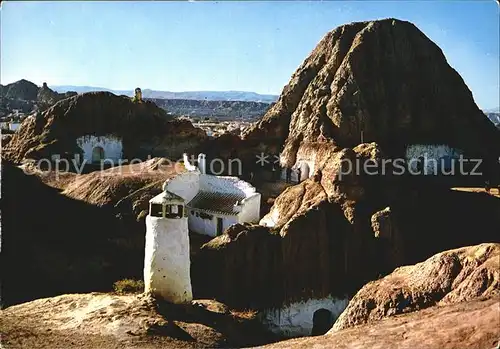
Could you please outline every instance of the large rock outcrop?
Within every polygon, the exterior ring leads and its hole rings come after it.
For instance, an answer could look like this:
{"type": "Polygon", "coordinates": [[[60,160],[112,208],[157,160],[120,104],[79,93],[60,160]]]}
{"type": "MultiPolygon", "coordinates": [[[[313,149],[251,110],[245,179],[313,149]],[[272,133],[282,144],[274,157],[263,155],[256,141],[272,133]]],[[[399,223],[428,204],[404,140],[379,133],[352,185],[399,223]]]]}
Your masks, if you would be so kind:
{"type": "MultiPolygon", "coordinates": [[[[496,240],[500,221],[500,200],[485,193],[471,193],[451,190],[436,186],[409,186],[392,179],[352,176],[332,181],[320,174],[286,189],[276,200],[270,212],[261,221],[262,226],[235,226],[205,245],[193,262],[193,280],[195,297],[215,297],[235,306],[265,308],[305,299],[325,297],[329,295],[340,297],[351,295],[367,282],[387,274],[399,266],[416,263],[444,250],[496,240]]],[[[358,156],[368,153],[368,147],[361,147],[355,150],[347,149],[335,154],[347,156],[358,156]]],[[[331,160],[325,173],[334,173],[340,162],[331,160]]]]}
{"type": "Polygon", "coordinates": [[[317,143],[331,142],[342,148],[353,147],[364,142],[376,142],[391,157],[402,157],[408,144],[446,144],[463,151],[465,156],[476,157],[495,162],[500,154],[500,134],[474,102],[472,94],[460,76],[447,62],[442,50],[411,23],[395,19],[385,19],[376,21],[353,23],[341,26],[328,33],[294,73],[276,103],[256,125],[245,131],[243,138],[250,144],[261,144],[268,148],[281,147],[281,164],[289,167],[293,166],[300,154],[314,148],[317,143]]]}
{"type": "Polygon", "coordinates": [[[8,159],[18,162],[26,158],[50,158],[51,153],[72,156],[83,151],[77,146],[76,138],[87,135],[102,136],[112,135],[122,140],[125,159],[144,158],[148,155],[155,156],[168,156],[177,159],[187,147],[196,145],[207,137],[203,131],[195,128],[187,121],[172,120],[164,111],[151,102],[134,103],[127,97],[120,97],[107,92],[91,92],[61,100],[44,112],[34,113],[25,120],[5,149],[3,155],[8,159]]]}
{"type": "Polygon", "coordinates": [[[400,267],[384,278],[368,283],[357,293],[333,326],[332,331],[337,331],[346,328],[379,320],[387,317],[419,310],[436,305],[443,305],[472,300],[479,297],[489,298],[500,294],[500,244],[486,243],[480,245],[465,247],[440,253],[423,262],[409,266],[400,267]]]}

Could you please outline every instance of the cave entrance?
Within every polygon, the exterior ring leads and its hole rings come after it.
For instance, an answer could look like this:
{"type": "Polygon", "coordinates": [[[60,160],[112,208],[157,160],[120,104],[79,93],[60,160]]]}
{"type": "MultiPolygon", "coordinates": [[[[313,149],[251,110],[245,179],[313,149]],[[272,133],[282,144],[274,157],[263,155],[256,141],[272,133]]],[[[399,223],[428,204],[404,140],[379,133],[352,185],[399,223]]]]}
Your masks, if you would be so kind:
{"type": "Polygon", "coordinates": [[[322,335],[329,331],[333,325],[333,317],[331,312],[326,309],[322,308],[315,311],[313,315],[313,326],[312,330],[311,335],[314,336],[322,335]]]}
{"type": "Polygon", "coordinates": [[[98,146],[97,146],[93,148],[92,155],[92,163],[100,163],[102,159],[103,161],[104,159],[104,150],[102,147],[98,146]]]}

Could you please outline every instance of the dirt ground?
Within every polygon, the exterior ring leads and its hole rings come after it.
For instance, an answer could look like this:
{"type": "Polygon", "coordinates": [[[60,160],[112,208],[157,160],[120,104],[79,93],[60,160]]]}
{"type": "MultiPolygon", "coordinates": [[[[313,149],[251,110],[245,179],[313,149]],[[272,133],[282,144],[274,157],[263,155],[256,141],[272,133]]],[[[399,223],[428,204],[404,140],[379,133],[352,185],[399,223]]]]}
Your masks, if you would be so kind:
{"type": "Polygon", "coordinates": [[[0,326],[1,348],[49,348],[53,349],[66,348],[192,348],[243,347],[261,345],[276,340],[258,325],[251,313],[240,313],[232,312],[224,304],[210,300],[200,300],[188,305],[175,305],[155,302],[145,295],[121,295],[97,293],[71,294],[42,299],[6,308],[0,312],[0,326]]]}

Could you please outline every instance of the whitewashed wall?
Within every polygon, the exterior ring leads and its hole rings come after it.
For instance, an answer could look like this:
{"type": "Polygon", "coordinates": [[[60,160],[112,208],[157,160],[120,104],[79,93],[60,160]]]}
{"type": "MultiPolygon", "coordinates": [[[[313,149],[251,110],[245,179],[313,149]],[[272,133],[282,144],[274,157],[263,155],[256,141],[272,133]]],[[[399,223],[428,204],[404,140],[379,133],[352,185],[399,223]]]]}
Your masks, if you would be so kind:
{"type": "MultiPolygon", "coordinates": [[[[292,170],[290,178],[291,182],[292,182],[296,183],[300,181],[299,180],[297,171],[293,170],[292,170]]],[[[286,168],[282,168],[281,175],[281,179],[285,181],[286,179],[286,173],[287,169],[286,168]]]]}
{"type": "Polygon", "coordinates": [[[9,125],[9,129],[12,131],[17,131],[19,128],[21,124],[21,123],[14,122],[10,122],[9,125]]]}
{"type": "Polygon", "coordinates": [[[298,181],[302,181],[308,178],[312,177],[314,170],[315,165],[314,161],[312,161],[304,159],[298,159],[296,163],[294,167],[294,168],[299,169],[300,169],[302,178],[298,178],[298,173],[297,171],[296,177],[298,181]],[[307,170],[308,172],[307,177],[306,174],[307,170]]]}
{"type": "Polygon", "coordinates": [[[241,223],[249,222],[250,223],[257,223],[260,218],[260,213],[261,193],[255,193],[248,197],[243,201],[242,209],[238,216],[238,222],[241,223]]]}
{"type": "Polygon", "coordinates": [[[435,162],[432,161],[437,161],[438,167],[440,164],[440,159],[444,157],[450,157],[456,159],[458,159],[462,153],[462,150],[455,149],[443,144],[439,145],[421,144],[414,144],[407,147],[406,150],[405,158],[408,164],[408,167],[413,171],[417,171],[418,161],[417,161],[421,156],[428,160],[434,160],[427,162],[424,171],[427,171],[427,173],[432,174],[435,172],[435,162]]]}
{"type": "Polygon", "coordinates": [[[92,163],[92,159],[93,149],[96,147],[102,147],[104,151],[104,159],[113,161],[117,164],[120,159],[122,159],[123,153],[123,149],[122,140],[119,138],[111,135],[105,136],[101,136],[88,135],[80,137],[76,140],[77,144],[83,151],[83,159],[88,163],[92,163]]]}
{"type": "Polygon", "coordinates": [[[192,292],[190,276],[190,265],[188,225],[188,220],[186,217],[177,219],[170,219],[148,216],[146,218],[146,234],[145,255],[144,274],[145,292],[164,299],[173,303],[184,303],[192,300],[192,292]]]}
{"type": "Polygon", "coordinates": [[[192,209],[188,209],[189,223],[189,228],[190,230],[199,234],[207,235],[213,237],[217,236],[217,218],[223,218],[223,232],[230,226],[239,222],[238,215],[222,215],[218,214],[206,213],[212,215],[212,219],[204,219],[196,215],[197,211],[198,213],[203,212],[200,210],[192,209]],[[194,214],[191,213],[193,210],[194,214]]]}
{"type": "Polygon", "coordinates": [[[216,222],[215,217],[212,219],[204,219],[195,215],[201,211],[188,208],[189,212],[188,214],[189,226],[189,230],[197,233],[214,237],[216,236],[216,222]],[[194,214],[191,213],[193,210],[194,214]]]}
{"type": "Polygon", "coordinates": [[[182,173],[170,179],[165,182],[166,190],[178,195],[184,199],[186,203],[189,203],[196,195],[200,189],[200,173],[197,171],[193,172],[188,172],[182,173]]]}
{"type": "Polygon", "coordinates": [[[260,314],[260,320],[268,329],[274,333],[287,337],[310,336],[313,328],[313,320],[314,312],[320,309],[328,309],[332,314],[332,325],[348,305],[348,298],[340,299],[329,297],[320,299],[310,299],[306,301],[296,302],[279,309],[272,309],[264,311],[260,314]]]}

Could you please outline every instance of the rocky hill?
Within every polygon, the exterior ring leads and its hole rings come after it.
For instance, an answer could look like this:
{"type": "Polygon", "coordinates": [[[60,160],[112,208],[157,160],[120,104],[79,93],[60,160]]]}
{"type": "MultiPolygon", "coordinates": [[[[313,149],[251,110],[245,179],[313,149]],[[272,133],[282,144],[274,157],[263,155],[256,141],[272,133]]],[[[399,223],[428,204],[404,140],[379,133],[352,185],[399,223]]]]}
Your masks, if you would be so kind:
{"type": "MultiPolygon", "coordinates": [[[[234,306],[264,308],[312,298],[322,298],[331,294],[338,297],[354,294],[364,283],[390,272],[398,266],[416,263],[444,250],[495,240],[500,220],[500,199],[485,193],[470,193],[444,189],[440,186],[407,184],[398,180],[352,177],[334,181],[326,176],[317,176],[288,188],[276,199],[270,212],[260,222],[269,226],[235,226],[203,246],[197,259],[193,260],[192,272],[193,288],[203,298],[214,297],[234,306]],[[205,265],[213,265],[208,271],[205,265]]],[[[337,161],[343,157],[355,156],[355,151],[347,150],[338,154],[337,161]]],[[[329,166],[335,165],[333,159],[329,166]]]]}
{"type": "Polygon", "coordinates": [[[143,158],[147,156],[165,155],[177,159],[187,148],[194,146],[207,137],[201,129],[194,128],[190,122],[186,121],[173,120],[165,111],[151,102],[135,103],[127,97],[120,97],[107,92],[92,92],[64,99],[58,102],[45,111],[32,114],[23,122],[18,132],[14,135],[2,155],[6,158],[19,163],[23,158],[50,158],[50,154],[73,154],[82,152],[75,142],[78,137],[89,135],[101,136],[112,135],[122,139],[124,159],[143,158]]]}
{"type": "Polygon", "coordinates": [[[37,111],[43,111],[58,101],[62,99],[76,95],[76,92],[69,91],[64,93],[58,93],[50,89],[45,82],[41,87],[27,80],[23,79],[4,86],[0,85],[0,117],[10,115],[14,110],[18,110],[22,113],[27,114],[37,111]]]}
{"type": "Polygon", "coordinates": [[[328,33],[293,75],[277,102],[256,125],[246,130],[243,137],[222,137],[212,142],[212,156],[240,157],[256,171],[255,155],[264,152],[271,155],[281,153],[281,166],[293,167],[298,158],[315,161],[312,177],[284,191],[275,201],[270,211],[261,221],[262,226],[237,226],[203,246],[198,262],[193,260],[195,289],[206,297],[214,297],[239,306],[273,307],[279,304],[334,294],[339,297],[354,292],[365,283],[390,272],[396,267],[421,261],[440,251],[495,240],[495,230],[499,223],[500,201],[492,195],[451,191],[454,182],[449,178],[420,178],[392,175],[391,167],[385,169],[388,175],[370,176],[360,167],[369,160],[380,163],[404,155],[406,146],[413,144],[447,144],[496,164],[500,149],[499,133],[476,105],[469,90],[457,72],[449,66],[441,50],[411,23],[393,19],[344,25],[328,33]],[[339,173],[346,162],[355,165],[347,176],[339,173]],[[215,265],[214,272],[202,268],[207,265],[215,265]]]}
{"type": "Polygon", "coordinates": [[[24,79],[20,80],[10,84],[5,85],[0,87],[1,96],[8,98],[26,100],[36,100],[38,94],[39,88],[36,84],[24,79]]]}
{"type": "Polygon", "coordinates": [[[500,153],[500,133],[476,105],[471,92],[460,76],[448,63],[441,49],[411,23],[395,19],[385,19],[376,21],[353,23],[341,26],[326,34],[317,46],[294,73],[276,103],[256,125],[246,131],[244,138],[252,144],[261,143],[268,147],[277,146],[282,149],[281,164],[290,166],[295,163],[297,155],[314,148],[322,131],[324,137],[340,147],[352,147],[364,142],[375,142],[391,157],[403,155],[408,144],[446,144],[462,150],[468,155],[496,161],[500,153]]]}

